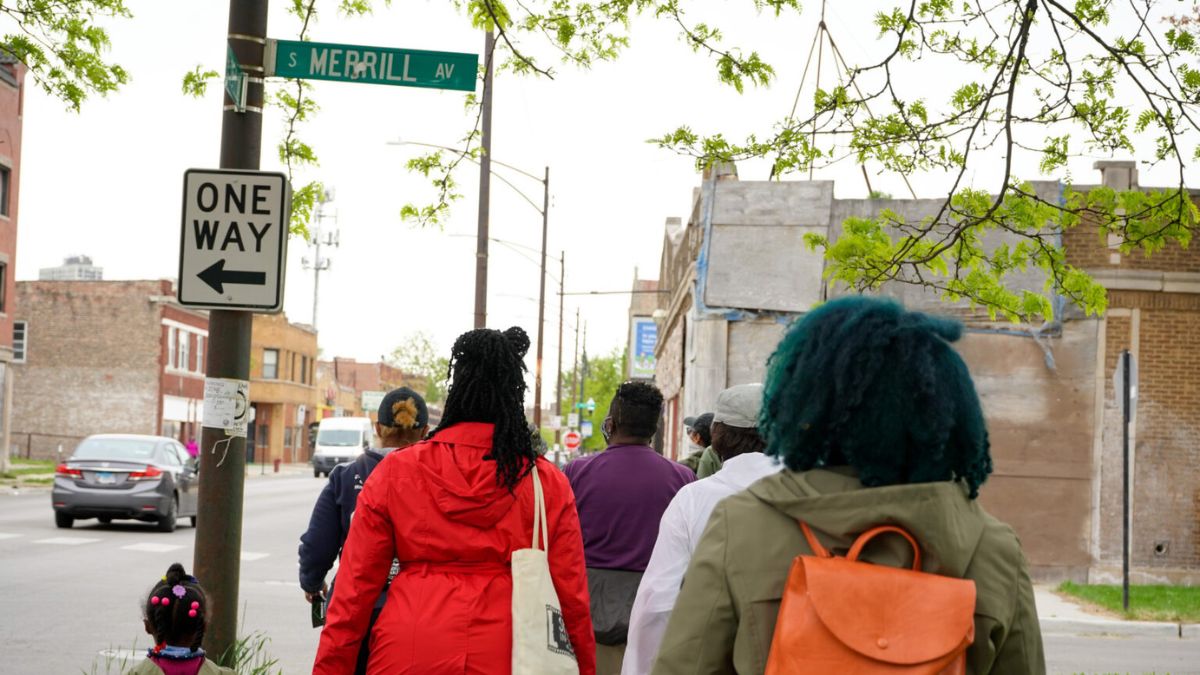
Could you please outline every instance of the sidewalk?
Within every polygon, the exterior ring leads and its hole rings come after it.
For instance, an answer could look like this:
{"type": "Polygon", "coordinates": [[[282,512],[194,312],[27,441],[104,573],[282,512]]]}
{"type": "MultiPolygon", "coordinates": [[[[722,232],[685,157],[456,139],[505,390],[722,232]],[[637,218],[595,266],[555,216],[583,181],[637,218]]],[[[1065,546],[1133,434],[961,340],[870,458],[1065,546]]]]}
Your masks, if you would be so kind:
{"type": "Polygon", "coordinates": [[[1034,585],[1035,597],[1042,633],[1052,635],[1098,635],[1128,637],[1147,637],[1200,639],[1200,624],[1183,624],[1168,622],[1128,621],[1104,614],[1090,611],[1079,604],[1055,592],[1052,586],[1034,585]]]}

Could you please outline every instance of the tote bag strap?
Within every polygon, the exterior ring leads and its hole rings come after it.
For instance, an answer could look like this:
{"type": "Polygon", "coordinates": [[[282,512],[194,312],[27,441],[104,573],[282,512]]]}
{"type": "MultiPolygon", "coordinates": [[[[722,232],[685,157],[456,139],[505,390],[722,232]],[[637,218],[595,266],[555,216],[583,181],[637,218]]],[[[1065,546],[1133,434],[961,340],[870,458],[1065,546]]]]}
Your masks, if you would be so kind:
{"type": "Polygon", "coordinates": [[[543,489],[535,463],[532,468],[532,480],[534,491],[534,518],[531,548],[538,549],[539,532],[541,536],[541,550],[548,551],[548,524],[543,489]]]}

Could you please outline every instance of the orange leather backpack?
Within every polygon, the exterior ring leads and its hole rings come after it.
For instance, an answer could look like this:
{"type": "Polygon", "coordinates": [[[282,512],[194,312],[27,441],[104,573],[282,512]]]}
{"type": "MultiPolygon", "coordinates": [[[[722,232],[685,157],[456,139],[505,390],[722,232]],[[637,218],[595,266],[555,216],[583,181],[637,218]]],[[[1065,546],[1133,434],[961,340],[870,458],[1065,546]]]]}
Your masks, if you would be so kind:
{"type": "Polygon", "coordinates": [[[920,549],[911,534],[897,526],[878,526],[858,536],[845,558],[832,556],[818,541],[806,523],[799,524],[814,554],[795,557],[786,583],[765,675],[795,675],[808,673],[938,675],[958,675],[966,672],[966,650],[974,638],[975,582],[920,572],[920,549]],[[866,544],[876,536],[889,532],[902,535],[914,547],[913,570],[871,564],[857,560],[866,544]]]}

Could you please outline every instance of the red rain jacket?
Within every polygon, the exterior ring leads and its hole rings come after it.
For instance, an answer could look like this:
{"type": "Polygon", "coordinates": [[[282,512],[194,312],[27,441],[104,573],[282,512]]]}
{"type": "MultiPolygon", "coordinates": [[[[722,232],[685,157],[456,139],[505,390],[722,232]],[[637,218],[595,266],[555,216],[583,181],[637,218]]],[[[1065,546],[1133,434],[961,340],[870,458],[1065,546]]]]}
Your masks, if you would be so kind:
{"type": "MultiPolygon", "coordinates": [[[[394,557],[402,564],[370,637],[369,674],[502,674],[511,672],[512,635],[510,553],[531,545],[533,516],[532,477],[526,474],[512,495],[496,481],[496,464],[483,458],[491,449],[493,424],[461,423],[437,433],[432,439],[389,454],[370,475],[358,499],[314,667],[314,674],[341,675],[351,673],[376,600],[386,580],[394,557]]],[[[582,540],[573,493],[564,475],[551,463],[541,458],[536,462],[544,489],[550,535],[549,566],[582,675],[595,675],[595,652],[582,540]]]]}

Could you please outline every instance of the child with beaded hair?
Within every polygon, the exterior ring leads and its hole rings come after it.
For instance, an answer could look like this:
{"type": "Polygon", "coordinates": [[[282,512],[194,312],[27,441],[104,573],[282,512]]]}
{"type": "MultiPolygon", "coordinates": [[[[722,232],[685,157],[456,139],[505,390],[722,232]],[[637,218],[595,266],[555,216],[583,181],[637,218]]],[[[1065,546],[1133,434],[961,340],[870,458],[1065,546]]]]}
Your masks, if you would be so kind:
{"type": "Polygon", "coordinates": [[[155,645],[149,649],[147,658],[130,671],[130,675],[233,675],[234,671],[218,666],[207,659],[201,645],[207,625],[209,607],[205,593],[195,577],[189,576],[180,563],[174,563],[153,587],[143,604],[143,618],[146,632],[154,638],[155,645]]]}

